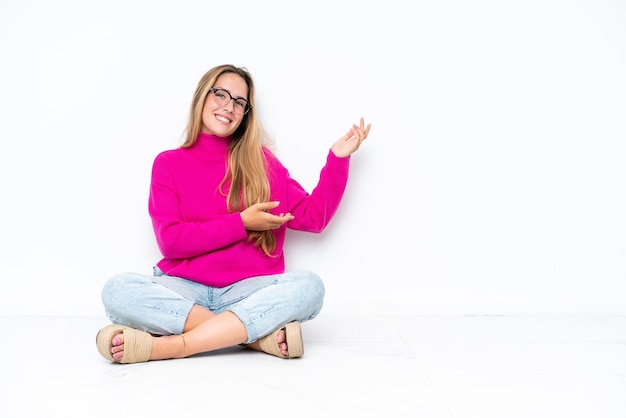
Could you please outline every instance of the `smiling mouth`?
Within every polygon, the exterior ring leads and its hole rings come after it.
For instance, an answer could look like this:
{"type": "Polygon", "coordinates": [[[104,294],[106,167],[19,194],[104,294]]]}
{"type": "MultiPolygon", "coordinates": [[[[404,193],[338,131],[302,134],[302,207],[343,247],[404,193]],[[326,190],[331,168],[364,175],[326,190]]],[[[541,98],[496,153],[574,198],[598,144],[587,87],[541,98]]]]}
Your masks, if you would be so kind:
{"type": "Polygon", "coordinates": [[[230,123],[231,121],[230,119],[225,117],[221,115],[215,115],[216,119],[223,122],[230,123]]]}

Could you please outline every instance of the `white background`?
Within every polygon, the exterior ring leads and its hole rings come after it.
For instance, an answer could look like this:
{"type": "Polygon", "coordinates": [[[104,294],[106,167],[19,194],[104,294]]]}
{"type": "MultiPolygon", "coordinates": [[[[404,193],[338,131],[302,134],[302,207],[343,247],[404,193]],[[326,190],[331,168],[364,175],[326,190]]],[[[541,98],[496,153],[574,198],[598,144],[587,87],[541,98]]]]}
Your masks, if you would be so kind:
{"type": "Polygon", "coordinates": [[[321,274],[327,286],[326,310],[334,312],[503,314],[518,313],[626,313],[626,7],[619,1],[564,0],[506,1],[253,1],[48,1],[1,0],[0,5],[0,278],[0,315],[103,315],[99,292],[106,278],[121,271],[149,272],[159,258],[147,211],[150,168],[156,153],[179,145],[193,91],[200,77],[212,66],[229,62],[250,69],[257,85],[257,110],[276,143],[276,153],[305,188],[312,190],[331,144],[363,115],[372,125],[370,136],[352,160],[349,188],[334,220],[322,235],[289,233],[288,268],[309,268],[321,274]]]}

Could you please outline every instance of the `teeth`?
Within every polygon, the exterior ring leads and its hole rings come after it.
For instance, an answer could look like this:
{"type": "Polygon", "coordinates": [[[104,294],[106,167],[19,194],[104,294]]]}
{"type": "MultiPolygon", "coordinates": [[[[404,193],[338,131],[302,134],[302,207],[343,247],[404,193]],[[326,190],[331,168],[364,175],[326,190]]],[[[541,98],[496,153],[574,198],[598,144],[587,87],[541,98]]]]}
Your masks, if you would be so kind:
{"type": "Polygon", "coordinates": [[[222,116],[218,116],[220,115],[216,116],[216,120],[217,119],[224,122],[230,122],[230,120],[222,116]]]}

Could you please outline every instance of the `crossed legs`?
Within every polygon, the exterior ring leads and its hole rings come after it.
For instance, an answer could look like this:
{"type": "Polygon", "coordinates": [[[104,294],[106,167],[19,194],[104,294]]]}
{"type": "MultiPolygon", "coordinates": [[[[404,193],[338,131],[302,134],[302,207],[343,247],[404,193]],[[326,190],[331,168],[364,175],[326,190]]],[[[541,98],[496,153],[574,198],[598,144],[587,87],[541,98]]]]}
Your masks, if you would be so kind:
{"type": "Polygon", "coordinates": [[[263,276],[247,279],[225,288],[212,288],[182,279],[161,274],[153,276],[131,273],[125,273],[114,276],[104,286],[102,296],[107,315],[114,324],[100,331],[96,339],[99,352],[107,359],[118,362],[130,362],[178,358],[238,345],[286,358],[302,356],[303,352],[300,323],[316,316],[322,306],[324,287],[318,276],[311,272],[297,271],[279,275],[263,276]]]}
{"type": "MultiPolygon", "coordinates": [[[[217,314],[195,304],[191,310],[186,320],[183,334],[177,335],[152,337],[152,348],[149,360],[157,360],[182,358],[196,354],[215,350],[241,344],[258,351],[262,351],[259,339],[249,344],[243,344],[247,339],[247,333],[245,327],[236,315],[229,311],[217,314]]],[[[111,355],[117,361],[122,361],[124,353],[124,334],[120,332],[113,336],[111,343],[111,355]]],[[[281,353],[288,357],[289,353],[284,330],[280,330],[276,336],[276,343],[281,353]]]]}

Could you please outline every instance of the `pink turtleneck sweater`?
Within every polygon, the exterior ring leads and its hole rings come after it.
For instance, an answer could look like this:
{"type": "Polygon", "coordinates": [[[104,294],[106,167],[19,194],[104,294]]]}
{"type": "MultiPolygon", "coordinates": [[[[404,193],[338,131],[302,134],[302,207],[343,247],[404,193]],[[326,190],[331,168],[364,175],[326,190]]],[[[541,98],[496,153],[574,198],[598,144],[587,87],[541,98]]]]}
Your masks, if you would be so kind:
{"type": "MultiPolygon", "coordinates": [[[[287,227],[296,230],[319,233],[326,227],[337,210],[347,183],[350,157],[340,158],[329,151],[326,164],[321,171],[318,184],[310,194],[291,178],[288,171],[269,150],[264,149],[267,158],[271,191],[271,201],[279,201],[280,205],[270,212],[277,214],[291,212],[296,218],[275,231],[277,246],[273,257],[268,257],[257,247],[247,241],[247,234],[239,213],[228,213],[225,198],[217,188],[225,173],[229,139],[201,133],[196,144],[188,148],[179,148],[162,152],[156,157],[153,165],[149,203],[149,210],[158,246],[164,257],[156,264],[166,274],[184,278],[214,287],[223,287],[249,277],[284,272],[284,259],[283,246],[287,227]]],[[[228,183],[223,190],[228,191],[228,183]]]]}

